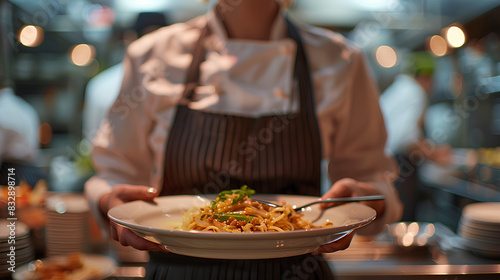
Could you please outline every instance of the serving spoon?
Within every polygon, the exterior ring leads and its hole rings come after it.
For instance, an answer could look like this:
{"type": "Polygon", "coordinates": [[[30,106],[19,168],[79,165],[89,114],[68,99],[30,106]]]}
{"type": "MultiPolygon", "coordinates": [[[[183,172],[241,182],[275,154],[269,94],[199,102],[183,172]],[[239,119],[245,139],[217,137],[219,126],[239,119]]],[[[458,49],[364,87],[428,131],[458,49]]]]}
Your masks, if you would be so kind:
{"type": "MultiPolygon", "coordinates": [[[[323,200],[318,200],[301,206],[295,207],[294,208],[296,212],[300,212],[302,211],[309,206],[320,203],[330,203],[341,202],[345,203],[350,202],[371,201],[376,200],[381,200],[385,199],[385,195],[372,195],[370,196],[347,197],[332,198],[328,198],[323,200]]],[[[272,202],[251,198],[251,199],[260,203],[265,204],[272,207],[281,207],[283,206],[272,202]]]]}

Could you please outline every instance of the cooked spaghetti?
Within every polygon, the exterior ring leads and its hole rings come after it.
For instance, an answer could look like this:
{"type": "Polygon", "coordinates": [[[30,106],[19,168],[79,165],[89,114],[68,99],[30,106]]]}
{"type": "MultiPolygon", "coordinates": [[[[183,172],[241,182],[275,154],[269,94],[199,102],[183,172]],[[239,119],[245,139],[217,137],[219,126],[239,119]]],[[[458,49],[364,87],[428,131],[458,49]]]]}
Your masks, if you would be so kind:
{"type": "MultiPolygon", "coordinates": [[[[241,189],[222,191],[217,197],[215,201],[211,201],[209,206],[198,208],[192,208],[185,214],[181,229],[186,230],[221,232],[247,233],[252,232],[267,232],[272,231],[279,232],[317,228],[311,221],[302,220],[302,215],[297,213],[292,206],[282,200],[282,207],[272,207],[255,201],[250,198],[255,192],[255,191],[244,186],[241,189]]],[[[330,221],[322,227],[329,227],[334,226],[330,221]]]]}

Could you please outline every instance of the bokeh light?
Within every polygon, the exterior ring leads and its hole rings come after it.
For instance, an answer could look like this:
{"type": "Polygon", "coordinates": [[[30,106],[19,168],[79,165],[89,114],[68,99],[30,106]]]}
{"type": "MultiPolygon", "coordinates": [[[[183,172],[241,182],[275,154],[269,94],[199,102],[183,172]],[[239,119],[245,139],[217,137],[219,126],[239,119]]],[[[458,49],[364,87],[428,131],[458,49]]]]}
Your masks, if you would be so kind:
{"type": "Polygon", "coordinates": [[[90,64],[95,58],[95,49],[93,46],[86,44],[78,44],[80,45],[76,45],[71,51],[71,55],[70,53],[71,60],[75,65],[80,66],[85,66],[90,64]]]}
{"type": "Polygon", "coordinates": [[[428,224],[425,229],[425,233],[429,236],[433,236],[435,232],[435,228],[434,224],[428,224]]]}
{"type": "Polygon", "coordinates": [[[435,35],[431,37],[429,41],[429,46],[430,50],[434,55],[439,56],[444,56],[447,52],[448,50],[446,41],[443,37],[438,35],[435,35]]]}
{"type": "Polygon", "coordinates": [[[410,223],[408,227],[408,233],[413,234],[411,235],[415,236],[419,233],[420,227],[419,229],[419,224],[415,222],[411,223],[410,223]]]}
{"type": "Polygon", "coordinates": [[[410,233],[408,233],[404,235],[402,239],[402,245],[406,247],[408,247],[412,245],[414,241],[414,235],[410,233]]]}
{"type": "Polygon", "coordinates": [[[379,64],[383,67],[386,68],[390,68],[396,65],[397,61],[397,55],[394,49],[388,46],[380,46],[376,51],[376,59],[379,64]]]}
{"type": "Polygon", "coordinates": [[[39,126],[38,131],[38,140],[40,143],[45,145],[46,144],[50,143],[52,139],[52,127],[47,123],[43,123],[39,126]]]}
{"type": "Polygon", "coordinates": [[[454,48],[458,48],[464,45],[465,41],[465,34],[461,28],[457,26],[452,26],[447,29],[445,33],[446,35],[446,39],[449,45],[454,48]]]}
{"type": "Polygon", "coordinates": [[[44,32],[42,28],[38,26],[31,25],[27,25],[20,29],[20,31],[18,37],[19,42],[25,46],[30,47],[36,47],[40,45],[43,41],[44,36],[44,32]]]}

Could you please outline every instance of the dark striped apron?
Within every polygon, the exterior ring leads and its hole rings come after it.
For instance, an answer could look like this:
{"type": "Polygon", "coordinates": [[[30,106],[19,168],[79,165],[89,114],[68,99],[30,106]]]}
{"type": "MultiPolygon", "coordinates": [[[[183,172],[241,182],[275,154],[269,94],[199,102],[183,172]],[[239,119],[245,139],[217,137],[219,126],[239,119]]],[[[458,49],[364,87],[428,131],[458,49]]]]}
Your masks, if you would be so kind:
{"type": "Polygon", "coordinates": [[[313,93],[307,60],[297,29],[289,22],[288,27],[289,36],[297,42],[297,54],[293,77],[298,81],[300,106],[299,113],[267,115],[255,118],[198,111],[190,109],[187,105],[195,96],[194,90],[199,84],[199,67],[205,56],[203,41],[208,33],[208,27],[204,30],[195,48],[193,60],[188,70],[185,90],[177,110],[166,148],[164,178],[162,195],[209,193],[217,193],[224,189],[239,188],[243,185],[247,185],[258,193],[269,193],[315,195],[320,195],[320,177],[321,147],[319,131],[315,110],[313,93]]]}
{"type": "MultiPolygon", "coordinates": [[[[161,195],[217,193],[224,189],[239,188],[245,184],[261,193],[320,195],[320,179],[321,145],[318,125],[315,113],[313,92],[308,63],[299,33],[295,26],[288,22],[288,34],[297,43],[297,54],[294,69],[294,78],[298,83],[300,106],[299,113],[267,115],[256,118],[198,111],[190,109],[187,105],[196,98],[194,90],[199,84],[199,67],[205,56],[203,42],[209,32],[208,28],[204,29],[195,47],[192,62],[188,70],[186,84],[166,146],[165,159],[164,181],[161,195]]],[[[279,259],[263,260],[221,260],[197,258],[165,253],[150,253],[150,262],[147,267],[147,279],[322,279],[329,279],[333,277],[327,264],[321,256],[305,255],[279,259]]]]}

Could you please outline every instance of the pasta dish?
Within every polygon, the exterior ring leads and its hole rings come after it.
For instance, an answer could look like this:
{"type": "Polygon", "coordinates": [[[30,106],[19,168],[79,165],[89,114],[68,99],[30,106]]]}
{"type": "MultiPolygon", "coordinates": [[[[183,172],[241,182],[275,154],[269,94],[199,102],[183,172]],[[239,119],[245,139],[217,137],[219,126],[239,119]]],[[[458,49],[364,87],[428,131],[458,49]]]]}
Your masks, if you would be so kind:
{"type": "MultiPolygon", "coordinates": [[[[319,228],[310,221],[301,219],[303,215],[296,213],[292,205],[286,204],[286,201],[282,201],[281,207],[272,207],[258,202],[249,198],[256,192],[244,186],[240,189],[223,191],[218,194],[217,198],[208,205],[200,208],[192,208],[184,215],[181,230],[194,230],[201,231],[245,233],[256,232],[275,232],[294,231],[292,230],[319,228]]],[[[321,227],[329,227],[333,226],[332,222],[327,222],[321,227]]]]}

